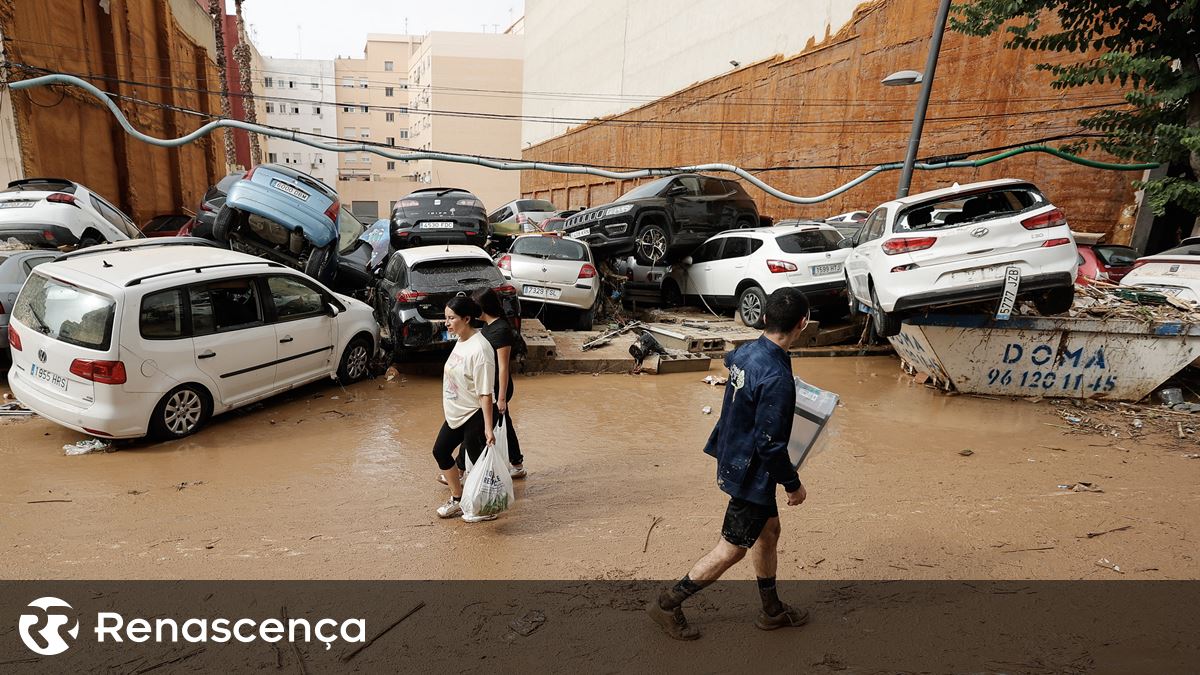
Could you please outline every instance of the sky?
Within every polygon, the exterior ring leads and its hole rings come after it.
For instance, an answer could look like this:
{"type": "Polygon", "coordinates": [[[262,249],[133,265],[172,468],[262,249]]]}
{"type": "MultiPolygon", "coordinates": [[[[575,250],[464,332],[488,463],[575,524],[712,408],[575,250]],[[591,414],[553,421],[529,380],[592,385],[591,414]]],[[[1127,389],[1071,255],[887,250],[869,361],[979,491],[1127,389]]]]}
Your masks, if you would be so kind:
{"type": "MultiPolygon", "coordinates": [[[[331,59],[340,56],[361,58],[367,33],[389,33],[422,35],[431,31],[502,32],[524,13],[524,0],[426,0],[419,2],[408,0],[244,0],[243,13],[255,45],[264,56],[280,58],[331,59]]],[[[232,13],[233,1],[228,0],[227,5],[232,13]]]]}

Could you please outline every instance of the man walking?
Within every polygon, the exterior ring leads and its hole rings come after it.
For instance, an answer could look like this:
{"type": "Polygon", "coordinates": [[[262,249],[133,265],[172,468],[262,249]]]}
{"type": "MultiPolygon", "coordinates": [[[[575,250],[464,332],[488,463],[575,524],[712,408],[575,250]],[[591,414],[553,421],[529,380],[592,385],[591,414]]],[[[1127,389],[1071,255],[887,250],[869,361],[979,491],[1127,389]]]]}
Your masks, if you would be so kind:
{"type": "Polygon", "coordinates": [[[719,541],[714,549],[698,561],[680,581],[665,590],[646,609],[670,637],[681,640],[698,639],[700,632],[688,624],[681,607],[684,601],[714,581],[750,551],[757,578],[763,609],[754,624],[764,630],[805,625],[809,613],[780,602],[776,590],[777,544],[781,529],[776,504],[776,485],[783,485],[789,507],[803,503],[807,494],[789,458],[787,444],[790,437],[795,405],[795,391],[788,349],[797,342],[809,319],[808,301],[799,289],[788,287],[772,292],[765,306],[765,331],[758,339],[739,348],[726,357],[729,377],[719,418],[704,451],[717,459],[717,485],[730,496],[719,541]]]}

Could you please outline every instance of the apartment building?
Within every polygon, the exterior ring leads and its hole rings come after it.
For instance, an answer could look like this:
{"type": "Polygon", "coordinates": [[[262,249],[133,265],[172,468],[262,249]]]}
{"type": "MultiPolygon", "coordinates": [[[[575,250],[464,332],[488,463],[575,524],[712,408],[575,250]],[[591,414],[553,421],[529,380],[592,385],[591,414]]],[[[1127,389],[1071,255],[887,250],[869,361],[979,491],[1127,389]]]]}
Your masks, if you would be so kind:
{"type": "MultiPolygon", "coordinates": [[[[259,108],[265,124],[305,134],[332,143],[338,132],[334,92],[335,72],[333,60],[264,58],[261,71],[257,73],[262,89],[262,99],[259,108]]],[[[320,150],[296,141],[265,137],[265,161],[286,165],[314,176],[334,187],[337,176],[337,161],[333,152],[320,150]]]]}
{"type": "MultiPolygon", "coordinates": [[[[336,109],[336,132],[341,138],[394,146],[398,152],[410,146],[409,91],[409,62],[423,38],[405,35],[368,34],[363,58],[340,58],[333,62],[336,109]]],[[[416,163],[389,159],[371,153],[343,152],[338,155],[336,187],[343,202],[362,222],[369,223],[380,217],[388,217],[395,202],[421,185],[416,180],[416,163]]]]}
{"type": "MultiPolygon", "coordinates": [[[[409,63],[411,146],[417,149],[517,159],[521,151],[522,78],[524,36],[513,32],[499,34],[431,32],[418,46],[409,63]]],[[[441,186],[466,188],[478,196],[489,211],[520,195],[520,172],[496,170],[469,164],[423,160],[416,162],[415,172],[424,187],[441,186]]]]}

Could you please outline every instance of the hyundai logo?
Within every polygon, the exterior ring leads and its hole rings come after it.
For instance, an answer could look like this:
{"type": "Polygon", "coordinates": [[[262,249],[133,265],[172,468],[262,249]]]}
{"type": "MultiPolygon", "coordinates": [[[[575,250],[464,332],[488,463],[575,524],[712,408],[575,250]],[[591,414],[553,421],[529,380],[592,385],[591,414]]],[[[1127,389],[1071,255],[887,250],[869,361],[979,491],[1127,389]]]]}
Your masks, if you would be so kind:
{"type": "Polygon", "coordinates": [[[37,355],[39,359],[42,363],[45,363],[47,359],[47,355],[45,351],[39,348],[37,355]]]}
{"type": "Polygon", "coordinates": [[[981,238],[985,236],[989,233],[989,229],[985,227],[980,227],[973,230],[969,233],[972,237],[981,238]]]}

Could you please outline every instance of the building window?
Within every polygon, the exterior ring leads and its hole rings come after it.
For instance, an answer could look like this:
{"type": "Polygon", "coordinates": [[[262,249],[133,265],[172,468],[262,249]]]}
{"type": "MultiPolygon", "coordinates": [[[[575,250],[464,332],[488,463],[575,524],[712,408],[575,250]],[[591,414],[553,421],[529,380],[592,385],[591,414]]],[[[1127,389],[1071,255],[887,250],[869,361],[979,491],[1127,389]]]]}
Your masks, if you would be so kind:
{"type": "Polygon", "coordinates": [[[274,103],[267,101],[265,107],[266,113],[275,113],[275,108],[274,103]]]}
{"type": "Polygon", "coordinates": [[[288,81],[288,88],[290,89],[294,89],[295,87],[295,81],[288,81]]]}
{"type": "Polygon", "coordinates": [[[360,78],[359,81],[359,87],[364,89],[368,88],[368,80],[364,78],[360,78]]]}
{"type": "Polygon", "coordinates": [[[386,166],[387,170],[392,171],[396,170],[396,162],[394,161],[387,161],[386,166]]]}
{"type": "Polygon", "coordinates": [[[292,108],[292,113],[295,114],[299,114],[299,106],[297,105],[293,105],[292,108]]]}
{"type": "Polygon", "coordinates": [[[351,127],[345,127],[343,131],[343,138],[349,139],[355,136],[356,132],[355,128],[351,127]]]}
{"type": "Polygon", "coordinates": [[[264,77],[264,86],[265,88],[269,88],[273,87],[273,78],[271,77],[264,77]]]}
{"type": "Polygon", "coordinates": [[[408,90],[408,86],[407,82],[400,82],[399,85],[400,89],[404,90],[408,90]]]}
{"type": "Polygon", "coordinates": [[[342,77],[342,87],[347,88],[353,88],[353,78],[349,77],[342,77]]]}
{"type": "Polygon", "coordinates": [[[311,89],[320,89],[320,83],[315,81],[310,83],[311,89]]]}
{"type": "Polygon", "coordinates": [[[313,106],[313,114],[316,115],[321,115],[321,107],[319,106],[313,106]]]}
{"type": "Polygon", "coordinates": [[[361,132],[361,138],[370,138],[370,131],[368,128],[364,128],[360,130],[361,132]]]}
{"type": "Polygon", "coordinates": [[[356,163],[357,161],[357,157],[351,154],[348,154],[345,161],[348,163],[356,163]]]}
{"type": "Polygon", "coordinates": [[[400,137],[402,139],[408,139],[409,137],[409,131],[405,129],[403,129],[399,131],[400,137]]]}
{"type": "Polygon", "coordinates": [[[315,156],[315,160],[316,164],[321,165],[323,165],[324,161],[323,160],[323,154],[318,152],[315,156]]]}
{"type": "Polygon", "coordinates": [[[360,108],[360,112],[364,113],[368,113],[370,108],[366,105],[361,105],[360,108]]]}
{"type": "Polygon", "coordinates": [[[361,157],[361,162],[366,163],[370,163],[371,159],[371,158],[370,154],[368,154],[364,153],[361,157]]]}
{"type": "Polygon", "coordinates": [[[276,153],[270,152],[268,154],[268,162],[271,163],[276,163],[278,162],[278,158],[276,153]]]}
{"type": "Polygon", "coordinates": [[[384,70],[388,72],[394,71],[394,61],[384,61],[384,70]]]}
{"type": "Polygon", "coordinates": [[[311,133],[315,136],[321,136],[322,134],[321,129],[317,128],[313,128],[311,133]]]}
{"type": "Polygon", "coordinates": [[[387,112],[386,114],[385,112],[385,121],[390,122],[394,122],[395,120],[395,113],[391,112],[387,112]]]}
{"type": "Polygon", "coordinates": [[[390,97],[394,96],[394,88],[392,87],[385,87],[385,96],[390,97]]]}
{"type": "Polygon", "coordinates": [[[394,146],[395,144],[395,138],[393,137],[386,137],[386,144],[390,146],[394,146]]]}

